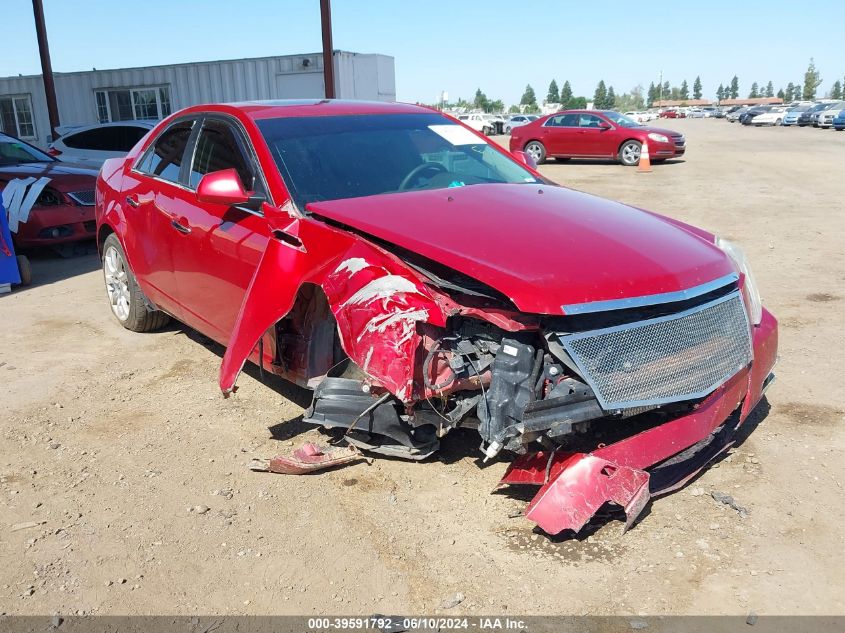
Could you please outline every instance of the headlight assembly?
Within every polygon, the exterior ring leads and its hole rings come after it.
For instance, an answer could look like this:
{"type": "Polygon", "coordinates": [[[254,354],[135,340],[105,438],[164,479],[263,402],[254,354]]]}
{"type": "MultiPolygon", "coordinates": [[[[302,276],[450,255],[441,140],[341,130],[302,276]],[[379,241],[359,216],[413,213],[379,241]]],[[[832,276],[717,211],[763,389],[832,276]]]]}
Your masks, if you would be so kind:
{"type": "Polygon", "coordinates": [[[745,277],[744,286],[744,291],[747,298],[749,309],[749,317],[754,326],[759,325],[762,319],[762,303],[757,285],[751,272],[745,255],[741,248],[729,241],[722,238],[716,238],[716,245],[720,248],[731,258],[738,270],[745,277]]]}
{"type": "Polygon", "coordinates": [[[656,133],[649,133],[648,138],[656,142],[664,143],[668,143],[669,141],[668,137],[664,135],[656,133]]]}

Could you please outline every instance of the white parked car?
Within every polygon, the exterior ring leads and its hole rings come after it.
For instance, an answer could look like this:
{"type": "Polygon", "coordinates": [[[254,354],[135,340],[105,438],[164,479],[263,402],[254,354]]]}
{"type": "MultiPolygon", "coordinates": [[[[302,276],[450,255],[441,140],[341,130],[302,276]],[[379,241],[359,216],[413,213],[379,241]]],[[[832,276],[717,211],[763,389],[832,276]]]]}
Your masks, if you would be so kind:
{"type": "Polygon", "coordinates": [[[473,129],[486,135],[491,135],[495,130],[495,123],[485,117],[489,116],[481,113],[472,113],[470,114],[463,114],[458,116],[458,120],[473,129]]]}
{"type": "Polygon", "coordinates": [[[839,115],[841,111],[845,110],[845,101],[840,101],[830,108],[825,110],[820,113],[818,127],[823,128],[830,128],[833,124],[833,119],[839,115]]]}
{"type": "Polygon", "coordinates": [[[513,128],[521,126],[531,122],[539,118],[535,115],[530,115],[516,114],[518,115],[513,115],[505,122],[504,129],[504,133],[510,134],[513,128]]]}
{"type": "Polygon", "coordinates": [[[645,112],[635,111],[624,112],[624,115],[640,123],[645,123],[650,120],[649,113],[645,112]]]}
{"type": "Polygon", "coordinates": [[[68,128],[65,133],[49,145],[48,153],[62,161],[95,166],[101,166],[106,159],[125,156],[155,125],[157,121],[122,121],[110,123],[97,124],[68,128]]]}
{"type": "Polygon", "coordinates": [[[775,126],[779,126],[783,124],[783,120],[788,110],[786,107],[774,107],[769,111],[756,115],[752,120],[752,124],[755,126],[771,125],[775,126]]]}

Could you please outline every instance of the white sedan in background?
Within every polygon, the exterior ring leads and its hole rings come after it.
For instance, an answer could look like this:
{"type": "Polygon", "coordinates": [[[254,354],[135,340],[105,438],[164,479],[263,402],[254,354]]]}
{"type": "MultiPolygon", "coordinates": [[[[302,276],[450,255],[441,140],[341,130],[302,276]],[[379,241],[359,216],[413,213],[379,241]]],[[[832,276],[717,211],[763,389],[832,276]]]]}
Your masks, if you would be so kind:
{"type": "Polygon", "coordinates": [[[137,120],[69,127],[59,138],[49,145],[48,153],[61,161],[77,163],[97,167],[102,165],[107,159],[125,156],[157,123],[157,121],[137,120]]]}
{"type": "Polygon", "coordinates": [[[513,128],[521,126],[529,123],[539,118],[535,115],[524,115],[520,114],[511,116],[504,124],[504,133],[510,134],[513,128]]]}
{"type": "Polygon", "coordinates": [[[783,120],[789,108],[783,107],[775,107],[769,111],[756,115],[752,120],[752,124],[755,126],[771,125],[775,126],[779,126],[783,124],[783,120]]]}

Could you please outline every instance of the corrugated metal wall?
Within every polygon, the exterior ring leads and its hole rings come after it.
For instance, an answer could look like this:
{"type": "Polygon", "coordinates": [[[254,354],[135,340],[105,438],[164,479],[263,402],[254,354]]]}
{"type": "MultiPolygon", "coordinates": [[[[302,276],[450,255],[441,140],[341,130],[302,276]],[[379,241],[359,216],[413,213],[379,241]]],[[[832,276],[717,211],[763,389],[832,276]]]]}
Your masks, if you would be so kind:
{"type": "MultiPolygon", "coordinates": [[[[64,73],[54,74],[61,125],[80,125],[98,122],[94,91],[111,88],[129,88],[165,85],[169,87],[173,111],[200,103],[269,99],[323,97],[322,56],[318,53],[309,54],[185,64],[140,68],[64,73]]],[[[376,100],[395,100],[394,59],[386,55],[336,52],[334,56],[336,89],[338,98],[376,100]]],[[[37,138],[34,143],[46,147],[49,135],[49,122],[41,76],[0,78],[0,95],[30,95],[33,105],[37,138]]]]}

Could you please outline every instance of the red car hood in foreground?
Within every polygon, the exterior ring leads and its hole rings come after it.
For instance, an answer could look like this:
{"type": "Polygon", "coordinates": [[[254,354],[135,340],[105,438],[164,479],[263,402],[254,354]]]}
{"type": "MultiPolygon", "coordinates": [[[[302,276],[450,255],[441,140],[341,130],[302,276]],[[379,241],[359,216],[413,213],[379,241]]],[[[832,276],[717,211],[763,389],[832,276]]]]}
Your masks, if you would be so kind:
{"type": "Polygon", "coordinates": [[[561,314],[565,305],[650,295],[687,289],[735,272],[732,263],[719,248],[662,218],[628,206],[561,187],[531,184],[494,184],[410,192],[308,204],[309,211],[403,247],[481,281],[507,295],[520,310],[528,313],[561,314]]]}
{"type": "Polygon", "coordinates": [[[93,190],[95,185],[98,173],[98,169],[57,161],[53,162],[42,162],[24,163],[13,165],[0,166],[0,181],[7,181],[12,179],[33,177],[35,178],[46,177],[51,179],[51,188],[61,191],[93,190]]]}

